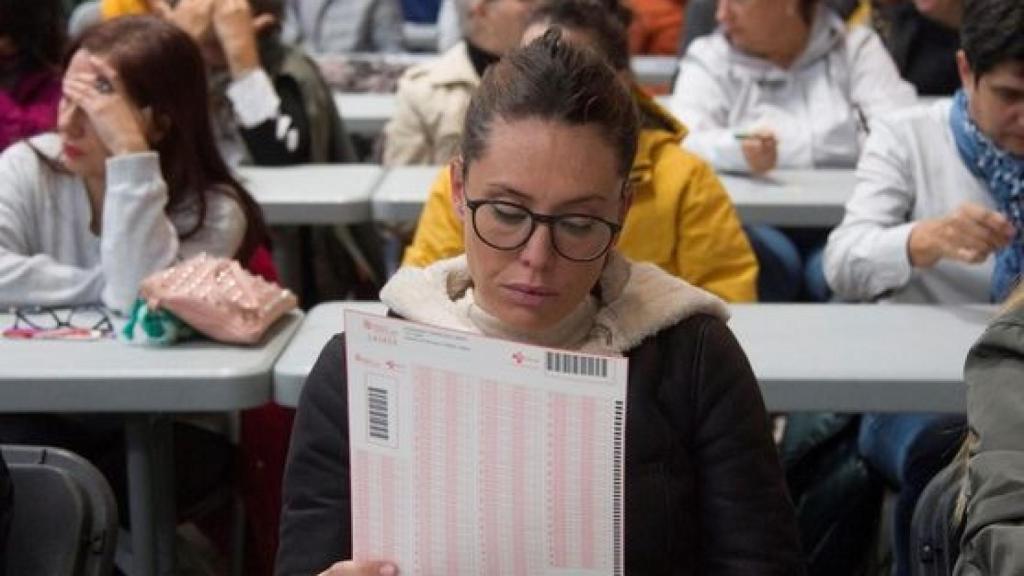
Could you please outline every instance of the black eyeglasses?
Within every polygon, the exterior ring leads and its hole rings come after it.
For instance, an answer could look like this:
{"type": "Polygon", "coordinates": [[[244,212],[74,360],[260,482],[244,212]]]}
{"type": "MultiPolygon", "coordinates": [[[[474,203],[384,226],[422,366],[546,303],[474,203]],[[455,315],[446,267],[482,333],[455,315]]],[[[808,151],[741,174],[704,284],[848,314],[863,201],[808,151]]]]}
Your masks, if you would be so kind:
{"type": "Polygon", "coordinates": [[[467,200],[466,205],[471,211],[474,230],[478,237],[487,245],[498,250],[515,250],[525,245],[533,235],[538,223],[547,225],[551,232],[551,242],[556,253],[570,261],[589,262],[601,257],[608,251],[622,226],[599,217],[582,214],[567,214],[549,215],[536,213],[518,204],[500,200],[467,200]]]}
{"type": "Polygon", "coordinates": [[[104,307],[93,305],[67,307],[47,307],[41,306],[21,307],[10,309],[15,318],[12,326],[2,332],[4,336],[10,338],[53,338],[76,339],[93,339],[111,336],[114,332],[114,326],[104,307]]]}

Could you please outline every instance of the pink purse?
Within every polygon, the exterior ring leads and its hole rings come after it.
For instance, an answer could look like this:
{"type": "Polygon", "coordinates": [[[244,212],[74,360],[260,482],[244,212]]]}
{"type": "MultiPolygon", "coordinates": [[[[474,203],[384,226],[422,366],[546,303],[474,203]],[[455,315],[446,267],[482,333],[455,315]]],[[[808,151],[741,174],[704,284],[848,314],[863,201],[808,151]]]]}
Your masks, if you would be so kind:
{"type": "Polygon", "coordinates": [[[145,300],[150,310],[162,309],[167,310],[204,335],[221,342],[251,344],[258,343],[268,328],[283,315],[297,306],[296,296],[290,291],[251,274],[242,268],[237,261],[225,258],[212,257],[204,253],[147,277],[140,286],[140,297],[145,300]]]}

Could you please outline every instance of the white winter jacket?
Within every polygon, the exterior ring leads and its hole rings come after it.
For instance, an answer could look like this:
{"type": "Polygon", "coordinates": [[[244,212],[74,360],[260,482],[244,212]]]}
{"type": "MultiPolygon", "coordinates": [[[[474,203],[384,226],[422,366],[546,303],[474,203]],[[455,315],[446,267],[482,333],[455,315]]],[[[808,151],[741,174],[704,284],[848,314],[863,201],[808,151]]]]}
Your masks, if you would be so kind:
{"type": "Polygon", "coordinates": [[[988,302],[994,259],[991,255],[981,264],[970,264],[944,259],[929,269],[913,268],[908,253],[909,236],[917,221],[946,216],[968,201],[993,210],[998,208],[983,181],[974,176],[959,156],[949,120],[952,101],[946,100],[903,110],[879,122],[865,145],[864,153],[857,167],[857,186],[847,203],[844,221],[830,234],[824,257],[824,271],[829,284],[839,298],[858,301],[887,300],[906,303],[955,304],[988,302]]]}
{"type": "Polygon", "coordinates": [[[691,131],[683,144],[721,170],[744,172],[750,171],[735,134],[763,128],[773,131],[779,142],[778,168],[851,167],[856,163],[862,142],[878,115],[916,103],[916,93],[912,85],[904,81],[877,35],[867,28],[857,27],[848,31],[842,19],[830,9],[821,6],[816,12],[806,49],[789,69],[783,69],[764,59],[748,55],[734,48],[721,30],[693,42],[682,61],[671,99],[670,109],[691,131]]]}

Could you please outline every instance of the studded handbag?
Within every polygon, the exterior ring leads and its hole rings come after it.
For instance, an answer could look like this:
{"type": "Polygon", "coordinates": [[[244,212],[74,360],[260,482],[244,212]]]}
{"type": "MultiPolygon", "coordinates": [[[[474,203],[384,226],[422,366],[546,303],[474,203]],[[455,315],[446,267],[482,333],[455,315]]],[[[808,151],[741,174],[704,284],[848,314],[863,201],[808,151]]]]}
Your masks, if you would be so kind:
{"type": "Polygon", "coordinates": [[[140,296],[150,310],[163,309],[173,314],[199,332],[215,340],[230,343],[253,344],[259,342],[267,330],[283,315],[297,306],[296,296],[290,291],[245,271],[237,261],[225,258],[211,257],[204,253],[147,277],[140,286],[140,296]]]}

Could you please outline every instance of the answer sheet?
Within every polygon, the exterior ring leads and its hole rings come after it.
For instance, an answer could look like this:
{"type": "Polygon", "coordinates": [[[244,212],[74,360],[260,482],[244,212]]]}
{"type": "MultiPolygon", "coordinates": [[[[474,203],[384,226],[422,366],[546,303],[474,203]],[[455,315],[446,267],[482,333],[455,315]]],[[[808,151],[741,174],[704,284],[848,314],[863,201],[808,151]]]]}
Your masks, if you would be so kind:
{"type": "Polygon", "coordinates": [[[461,575],[623,574],[623,481],[627,364],[626,358],[586,355],[516,343],[347,310],[345,320],[347,354],[353,545],[355,559],[384,559],[394,561],[403,575],[461,575]]]}

